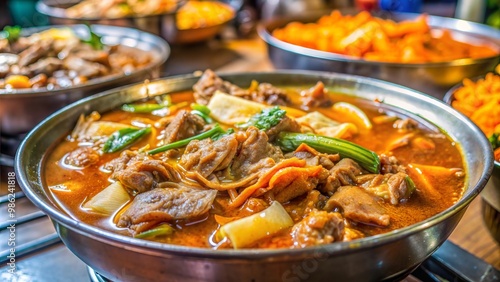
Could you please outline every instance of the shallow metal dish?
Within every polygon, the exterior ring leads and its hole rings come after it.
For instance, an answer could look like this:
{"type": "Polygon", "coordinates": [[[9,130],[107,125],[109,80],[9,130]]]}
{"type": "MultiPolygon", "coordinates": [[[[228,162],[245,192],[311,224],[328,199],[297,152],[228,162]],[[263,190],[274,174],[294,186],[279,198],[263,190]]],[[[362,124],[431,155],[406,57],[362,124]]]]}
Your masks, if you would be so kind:
{"type": "MultiPolygon", "coordinates": [[[[143,81],[145,79],[152,79],[160,76],[160,66],[166,61],[170,54],[170,47],[164,40],[156,36],[135,29],[100,25],[93,25],[92,29],[96,34],[101,35],[104,44],[119,44],[149,52],[153,58],[150,64],[127,75],[114,75],[93,79],[86,83],[66,88],[56,88],[50,91],[45,88],[35,89],[18,89],[10,91],[0,88],[0,131],[1,135],[11,136],[26,133],[46,117],[62,107],[82,98],[99,92],[126,84],[143,81]]],[[[88,28],[84,25],[68,26],[73,29],[75,33],[85,38],[88,33],[88,28]]],[[[30,28],[22,31],[27,35],[47,29],[61,26],[48,26],[37,28],[30,28]]]]}
{"type": "MultiPolygon", "coordinates": [[[[479,59],[461,59],[448,62],[411,64],[368,61],[352,57],[299,46],[279,40],[272,35],[272,31],[277,28],[283,27],[288,23],[293,21],[306,22],[315,22],[321,15],[316,14],[306,14],[306,15],[277,18],[263,23],[258,26],[258,34],[267,44],[269,57],[275,67],[281,69],[302,69],[328,71],[360,75],[376,78],[404,85],[441,99],[449,88],[458,83],[465,77],[474,77],[485,73],[494,68],[500,59],[500,54],[494,57],[479,59]]],[[[472,42],[480,42],[488,44],[500,51],[500,31],[488,26],[462,20],[433,16],[428,17],[430,26],[434,28],[445,28],[451,30],[454,36],[463,41],[472,42]]],[[[389,18],[397,21],[415,18],[417,14],[404,14],[390,14],[389,18]]]]}
{"type": "Polygon", "coordinates": [[[47,151],[70,131],[79,115],[93,111],[105,112],[130,102],[156,95],[190,89],[199,77],[188,75],[162,79],[149,83],[148,87],[139,84],[111,90],[79,101],[59,111],[48,118],[29,133],[17,152],[15,167],[18,182],[28,198],[51,217],[57,231],[68,248],[93,269],[112,281],[303,281],[328,281],[333,278],[339,281],[361,281],[398,280],[407,275],[428,257],[446,240],[461,218],[467,207],[483,188],[490,176],[493,163],[491,149],[488,142],[473,123],[444,103],[410,89],[370,78],[332,73],[301,71],[281,71],[268,73],[245,73],[220,75],[225,79],[243,87],[249,86],[252,80],[280,85],[314,85],[319,79],[335,91],[373,100],[377,99],[393,109],[418,117],[441,128],[460,144],[463,150],[468,180],[463,197],[448,209],[422,222],[384,234],[357,240],[301,249],[269,249],[213,250],[158,243],[118,235],[89,225],[73,219],[57,206],[44,187],[44,181],[40,174],[47,151]]]}
{"type": "MultiPolygon", "coordinates": [[[[482,213],[484,221],[493,238],[500,244],[500,162],[494,160],[494,168],[491,177],[481,194],[481,201],[482,213]]],[[[463,87],[463,83],[460,83],[450,89],[445,95],[444,100],[447,104],[451,104],[454,99],[454,95],[455,91],[462,87],[463,87]]],[[[483,77],[483,76],[472,79],[474,82],[483,77]]]]}
{"type": "MultiPolygon", "coordinates": [[[[188,1],[186,0],[180,0],[176,9],[171,12],[163,14],[147,16],[141,16],[118,18],[71,18],[66,15],[65,9],[72,6],[81,0],[41,0],[36,4],[36,8],[39,12],[48,16],[51,24],[58,24],[62,25],[73,24],[82,24],[86,23],[110,25],[128,27],[134,28],[155,34],[161,36],[171,44],[189,44],[208,40],[216,36],[227,23],[231,21],[234,17],[220,24],[195,29],[179,30],[176,24],[177,10],[188,1]]],[[[220,1],[223,2],[229,2],[230,6],[234,9],[234,5],[242,5],[242,0],[220,1]]]]}

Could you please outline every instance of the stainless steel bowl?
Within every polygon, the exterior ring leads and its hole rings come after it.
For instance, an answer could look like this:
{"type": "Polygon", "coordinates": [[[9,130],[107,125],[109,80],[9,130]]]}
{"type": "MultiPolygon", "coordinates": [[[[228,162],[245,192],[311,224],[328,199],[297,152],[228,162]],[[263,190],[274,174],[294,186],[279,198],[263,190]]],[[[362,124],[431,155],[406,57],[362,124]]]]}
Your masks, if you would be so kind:
{"type": "Polygon", "coordinates": [[[314,85],[319,79],[335,91],[346,93],[372,101],[377,99],[393,109],[419,117],[441,128],[461,145],[466,163],[467,180],[463,197],[448,209],[422,222],[384,234],[357,240],[301,249],[267,249],[215,250],[180,246],[140,240],[115,234],[75,220],[59,208],[46,189],[44,181],[40,174],[47,151],[70,131],[79,115],[93,111],[104,112],[133,101],[160,94],[190,89],[199,78],[191,75],[161,79],[150,83],[147,87],[139,84],[115,89],[79,101],[53,114],[29,133],[18,150],[15,167],[17,179],[28,198],[51,217],[57,231],[68,248],[87,264],[105,277],[114,281],[299,281],[327,281],[333,279],[341,281],[363,281],[396,280],[406,276],[435,251],[446,239],[458,223],[469,204],[483,188],[491,174],[493,162],[489,144],[474,124],[444,103],[410,89],[374,79],[333,73],[298,71],[281,71],[269,73],[246,73],[222,75],[223,78],[243,87],[250,85],[252,80],[280,85],[314,85]]]}
{"type": "MultiPolygon", "coordinates": [[[[10,91],[0,88],[0,134],[5,135],[16,135],[26,133],[46,117],[62,107],[87,96],[109,89],[123,85],[159,77],[160,73],[160,66],[166,61],[170,54],[170,47],[164,40],[156,36],[135,29],[100,25],[93,25],[92,29],[96,34],[101,35],[104,44],[119,44],[140,49],[148,52],[153,58],[149,65],[126,75],[114,75],[90,80],[86,83],[72,87],[49,90],[45,88],[35,89],[19,89],[10,91]]],[[[74,25],[70,26],[77,35],[87,36],[88,28],[83,25],[74,25]]],[[[32,28],[24,30],[25,36],[45,29],[62,26],[48,26],[39,28],[32,28]]]]}
{"type": "MultiPolygon", "coordinates": [[[[314,22],[321,16],[317,14],[304,14],[306,15],[277,18],[260,24],[258,28],[259,35],[267,44],[269,57],[275,67],[281,69],[300,69],[329,71],[367,76],[403,85],[412,88],[441,99],[449,88],[458,83],[465,77],[474,77],[485,73],[493,69],[500,60],[500,54],[494,57],[479,59],[463,59],[439,63],[427,63],[411,64],[368,61],[357,58],[312,49],[284,42],[272,36],[272,31],[293,21],[306,22],[314,22]]],[[[429,23],[432,28],[445,28],[451,30],[454,36],[463,41],[489,44],[500,52],[500,30],[484,25],[456,19],[433,16],[428,16],[429,23]]],[[[391,14],[387,17],[397,21],[415,18],[416,14],[391,14]]]]}
{"type": "MultiPolygon", "coordinates": [[[[188,1],[186,0],[180,0],[176,8],[171,12],[158,15],[129,17],[108,19],[104,18],[71,18],[66,15],[65,9],[72,6],[81,0],[40,0],[36,5],[36,9],[41,13],[48,16],[51,24],[58,24],[62,25],[73,24],[81,24],[88,23],[110,25],[135,28],[161,36],[171,44],[189,44],[208,40],[216,36],[226,24],[234,18],[229,19],[223,23],[216,25],[193,29],[182,30],[178,29],[176,24],[177,10],[188,1]]],[[[228,2],[232,8],[239,5],[241,8],[242,0],[228,0],[220,2],[228,2]]]]}
{"type": "MultiPolygon", "coordinates": [[[[494,160],[494,168],[490,179],[481,193],[481,205],[482,215],[485,223],[489,231],[494,239],[500,244],[500,162],[494,160]]],[[[447,104],[451,104],[454,99],[454,93],[460,88],[464,86],[461,82],[450,89],[446,94],[444,100],[447,104]]],[[[476,82],[480,78],[485,78],[482,76],[471,79],[476,82]]]]}

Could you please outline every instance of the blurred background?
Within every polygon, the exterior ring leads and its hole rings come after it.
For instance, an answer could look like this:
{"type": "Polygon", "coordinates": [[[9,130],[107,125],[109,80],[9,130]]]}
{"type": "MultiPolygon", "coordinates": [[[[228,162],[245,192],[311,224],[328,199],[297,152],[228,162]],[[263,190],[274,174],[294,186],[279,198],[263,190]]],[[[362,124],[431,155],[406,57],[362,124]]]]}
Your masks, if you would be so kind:
{"type": "MultiPolygon", "coordinates": [[[[301,12],[305,9],[336,8],[350,6],[368,10],[384,10],[406,12],[424,12],[435,15],[459,18],[488,24],[500,28],[500,0],[408,0],[404,1],[394,0],[243,0],[239,1],[223,1],[235,6],[239,9],[235,23],[237,27],[242,26],[240,32],[243,35],[249,34],[252,29],[255,21],[277,15],[290,14],[301,12]]],[[[0,29],[7,25],[18,25],[22,27],[42,26],[49,24],[49,19],[45,16],[36,11],[35,7],[37,0],[4,0],[0,2],[0,29]]]]}

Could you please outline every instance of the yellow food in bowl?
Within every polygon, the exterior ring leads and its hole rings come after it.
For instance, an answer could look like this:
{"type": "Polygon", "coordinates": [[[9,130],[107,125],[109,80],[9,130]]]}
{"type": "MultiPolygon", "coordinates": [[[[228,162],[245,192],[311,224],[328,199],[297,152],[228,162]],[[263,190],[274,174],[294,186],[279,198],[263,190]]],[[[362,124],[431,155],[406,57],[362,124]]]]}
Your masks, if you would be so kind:
{"type": "Polygon", "coordinates": [[[218,25],[228,21],[234,17],[234,12],[232,8],[225,4],[217,2],[199,1],[188,1],[179,11],[177,17],[177,28],[180,30],[194,29],[218,25]]]}

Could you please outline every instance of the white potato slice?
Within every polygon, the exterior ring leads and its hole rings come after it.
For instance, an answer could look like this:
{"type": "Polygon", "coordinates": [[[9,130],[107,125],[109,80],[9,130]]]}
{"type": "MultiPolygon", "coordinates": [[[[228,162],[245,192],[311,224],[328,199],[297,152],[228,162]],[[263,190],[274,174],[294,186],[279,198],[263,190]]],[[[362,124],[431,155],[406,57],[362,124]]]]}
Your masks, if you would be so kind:
{"type": "Polygon", "coordinates": [[[113,214],[118,210],[130,200],[130,196],[122,185],[119,181],[118,181],[111,184],[93,197],[87,202],[83,206],[83,207],[91,210],[108,216],[113,214]]]}
{"type": "Polygon", "coordinates": [[[129,125],[115,122],[105,121],[95,121],[90,124],[83,134],[84,137],[109,136],[120,129],[134,127],[129,125]]]}
{"type": "Polygon", "coordinates": [[[312,128],[316,130],[327,127],[333,127],[339,125],[340,123],[326,116],[319,112],[315,111],[296,119],[296,121],[302,124],[312,128]]]}
{"type": "Polygon", "coordinates": [[[262,111],[267,106],[258,103],[241,98],[237,97],[217,91],[211,99],[208,105],[207,105],[211,112],[210,116],[220,123],[231,125],[238,123],[246,122],[250,117],[262,111]]]}

